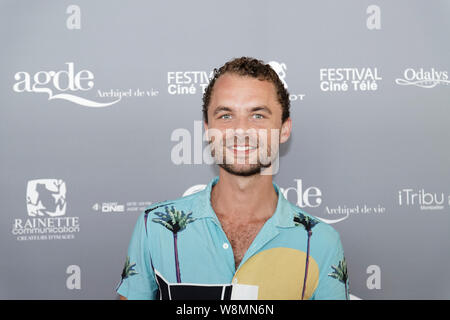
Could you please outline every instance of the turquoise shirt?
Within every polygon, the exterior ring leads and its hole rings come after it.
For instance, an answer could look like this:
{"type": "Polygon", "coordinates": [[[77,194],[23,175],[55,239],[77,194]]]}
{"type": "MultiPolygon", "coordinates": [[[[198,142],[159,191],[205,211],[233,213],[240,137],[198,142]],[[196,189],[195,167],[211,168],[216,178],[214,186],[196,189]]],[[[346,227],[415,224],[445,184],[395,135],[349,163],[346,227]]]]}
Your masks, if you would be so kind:
{"type": "Polygon", "coordinates": [[[211,205],[210,198],[213,185],[218,182],[219,177],[214,177],[204,190],[175,200],[156,203],[140,215],[134,229],[128,249],[128,254],[117,291],[121,295],[131,299],[287,299],[348,299],[348,284],[347,267],[339,235],[336,230],[329,225],[308,214],[285,198],[277,185],[273,183],[278,199],[276,210],[272,217],[267,220],[251,244],[236,271],[232,247],[211,205]]]}

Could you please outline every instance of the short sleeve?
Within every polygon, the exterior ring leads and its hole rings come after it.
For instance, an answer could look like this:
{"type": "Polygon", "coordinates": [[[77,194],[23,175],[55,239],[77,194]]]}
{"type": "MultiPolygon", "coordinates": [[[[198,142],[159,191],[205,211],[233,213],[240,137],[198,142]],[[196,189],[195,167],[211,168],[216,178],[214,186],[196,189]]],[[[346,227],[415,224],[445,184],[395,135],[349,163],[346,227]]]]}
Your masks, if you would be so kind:
{"type": "Polygon", "coordinates": [[[326,258],[320,272],[318,285],[312,297],[313,300],[348,300],[349,294],[349,282],[347,268],[347,264],[345,258],[342,243],[338,234],[334,247],[330,248],[329,253],[326,258]]]}
{"type": "Polygon", "coordinates": [[[158,288],[153,271],[149,246],[149,239],[146,227],[146,214],[142,213],[139,217],[132,234],[131,240],[129,244],[128,251],[121,277],[121,280],[116,289],[117,293],[125,297],[130,300],[142,300],[155,299],[158,288]]]}

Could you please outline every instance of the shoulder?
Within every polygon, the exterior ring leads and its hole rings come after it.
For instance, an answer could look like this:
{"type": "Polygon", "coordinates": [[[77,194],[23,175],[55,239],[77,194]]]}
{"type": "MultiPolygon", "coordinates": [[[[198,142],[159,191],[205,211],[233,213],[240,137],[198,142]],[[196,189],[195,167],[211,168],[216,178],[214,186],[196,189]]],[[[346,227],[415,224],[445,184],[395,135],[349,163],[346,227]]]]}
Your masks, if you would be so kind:
{"type": "Polygon", "coordinates": [[[200,192],[170,200],[166,200],[153,203],[153,204],[145,209],[141,214],[138,219],[138,223],[141,223],[144,228],[145,225],[145,229],[151,228],[149,221],[158,221],[164,224],[163,220],[167,222],[175,216],[185,216],[192,219],[191,216],[194,207],[199,200],[202,190],[200,192]]]}
{"type": "Polygon", "coordinates": [[[169,207],[167,208],[173,207],[185,210],[188,209],[192,208],[197,199],[200,195],[201,191],[196,193],[171,200],[166,200],[158,202],[153,203],[152,205],[144,210],[143,215],[149,214],[154,211],[160,211],[165,209],[165,207],[169,207]]]}
{"type": "Polygon", "coordinates": [[[340,236],[338,232],[335,228],[316,217],[308,213],[301,208],[291,203],[290,202],[291,207],[294,212],[294,222],[297,226],[302,228],[307,231],[311,231],[315,238],[320,240],[324,245],[330,246],[334,246],[340,242],[340,236]]]}

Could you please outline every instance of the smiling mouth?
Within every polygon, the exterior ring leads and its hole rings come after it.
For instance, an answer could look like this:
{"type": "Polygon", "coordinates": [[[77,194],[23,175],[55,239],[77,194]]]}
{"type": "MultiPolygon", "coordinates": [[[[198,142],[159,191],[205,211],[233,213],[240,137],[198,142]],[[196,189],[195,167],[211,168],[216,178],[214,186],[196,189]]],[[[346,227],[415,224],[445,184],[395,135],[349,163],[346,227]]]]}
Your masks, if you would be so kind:
{"type": "Polygon", "coordinates": [[[238,155],[243,155],[247,156],[254,152],[253,151],[257,150],[257,147],[253,146],[245,145],[244,146],[234,145],[226,148],[231,151],[235,156],[238,155]]]}
{"type": "Polygon", "coordinates": [[[257,147],[253,146],[246,145],[242,146],[235,145],[232,147],[228,147],[228,148],[233,150],[236,151],[249,151],[257,149],[257,147]]]}

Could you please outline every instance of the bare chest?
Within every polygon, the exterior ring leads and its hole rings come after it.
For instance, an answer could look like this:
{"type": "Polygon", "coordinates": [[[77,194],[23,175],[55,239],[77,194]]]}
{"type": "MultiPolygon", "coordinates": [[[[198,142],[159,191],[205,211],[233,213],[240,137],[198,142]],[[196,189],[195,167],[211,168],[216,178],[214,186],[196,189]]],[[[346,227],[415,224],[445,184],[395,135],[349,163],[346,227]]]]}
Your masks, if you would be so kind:
{"type": "Polygon", "coordinates": [[[252,223],[250,224],[239,224],[235,222],[227,221],[221,221],[222,227],[232,247],[235,261],[235,268],[237,269],[245,254],[249,247],[260,230],[265,222],[252,223]]]}

